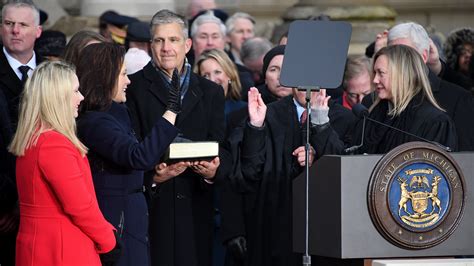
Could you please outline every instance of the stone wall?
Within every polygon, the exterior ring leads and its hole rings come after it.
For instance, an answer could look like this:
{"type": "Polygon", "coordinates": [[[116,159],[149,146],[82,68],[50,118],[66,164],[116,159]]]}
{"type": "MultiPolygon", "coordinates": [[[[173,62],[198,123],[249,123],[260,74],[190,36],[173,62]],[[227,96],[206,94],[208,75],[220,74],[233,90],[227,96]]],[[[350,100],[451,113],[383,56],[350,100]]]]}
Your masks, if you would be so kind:
{"type": "Polygon", "coordinates": [[[403,21],[412,20],[426,26],[431,26],[446,35],[454,29],[462,27],[469,27],[474,28],[474,0],[419,0],[415,1],[405,0],[385,0],[386,3],[394,8],[398,13],[397,21],[403,21]]]}
{"type": "Polygon", "coordinates": [[[297,5],[302,6],[309,5],[320,6],[345,6],[368,5],[383,5],[396,11],[397,15],[396,22],[403,21],[414,21],[425,26],[432,26],[444,34],[448,34],[453,29],[465,26],[474,27],[474,0],[299,0],[297,5]]]}
{"type": "MultiPolygon", "coordinates": [[[[314,16],[320,10],[330,6],[335,7],[351,7],[344,12],[353,10],[355,6],[370,6],[379,5],[395,11],[397,16],[394,21],[388,20],[390,24],[400,21],[413,20],[425,26],[431,26],[446,35],[453,29],[465,26],[474,27],[474,0],[298,0],[215,0],[218,6],[231,14],[238,10],[247,12],[256,17],[258,26],[256,30],[258,35],[272,38],[273,28],[290,19],[289,10],[311,5],[317,8],[311,11],[314,16]]],[[[185,15],[189,0],[139,0],[135,1],[119,0],[33,0],[41,7],[48,11],[50,15],[50,21],[44,28],[52,27],[59,28],[64,26],[70,28],[68,32],[79,28],[96,26],[96,16],[109,8],[113,8],[126,15],[137,16],[144,20],[149,19],[152,14],[160,8],[167,7],[185,15]],[[63,10],[72,17],[66,17],[57,22],[65,14],[58,11],[51,11],[51,3],[56,3],[57,7],[63,10]],[[74,25],[65,25],[67,23],[74,25]]],[[[381,24],[377,24],[373,30],[378,30],[385,26],[386,21],[381,24]]],[[[349,20],[360,29],[357,21],[349,20]]]]}

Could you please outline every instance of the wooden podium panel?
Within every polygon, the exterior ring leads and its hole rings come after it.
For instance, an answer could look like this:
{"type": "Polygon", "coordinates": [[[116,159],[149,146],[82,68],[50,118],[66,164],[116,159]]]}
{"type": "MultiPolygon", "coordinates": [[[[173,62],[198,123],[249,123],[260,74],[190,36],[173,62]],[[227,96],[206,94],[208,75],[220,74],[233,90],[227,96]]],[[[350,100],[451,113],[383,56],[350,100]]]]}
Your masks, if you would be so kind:
{"type": "MultiPolygon", "coordinates": [[[[398,247],[389,242],[378,232],[369,215],[367,195],[370,176],[381,155],[366,155],[324,156],[310,168],[309,207],[309,254],[343,259],[352,258],[388,258],[419,257],[474,255],[474,153],[450,153],[464,174],[466,199],[463,216],[457,228],[452,235],[443,242],[433,247],[419,250],[410,250],[398,247]]],[[[303,173],[293,181],[293,245],[295,252],[304,253],[305,249],[305,174],[303,173]]]]}

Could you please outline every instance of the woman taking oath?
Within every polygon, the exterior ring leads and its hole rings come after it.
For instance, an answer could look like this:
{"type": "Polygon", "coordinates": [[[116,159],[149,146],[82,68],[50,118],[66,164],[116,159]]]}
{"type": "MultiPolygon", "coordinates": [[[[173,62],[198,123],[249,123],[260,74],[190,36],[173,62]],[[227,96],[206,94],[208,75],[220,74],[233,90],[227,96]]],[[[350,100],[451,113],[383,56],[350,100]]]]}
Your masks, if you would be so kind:
{"type": "MultiPolygon", "coordinates": [[[[421,57],[414,49],[403,45],[393,45],[381,49],[374,57],[373,72],[373,80],[376,96],[374,103],[369,109],[369,117],[382,123],[448,147],[452,150],[456,150],[457,137],[453,123],[449,117],[434,99],[427,76],[428,70],[421,57]]],[[[420,141],[417,138],[371,121],[367,121],[364,136],[364,145],[356,152],[374,154],[387,152],[401,144],[412,141],[420,141]]],[[[311,120],[319,137],[316,149],[318,157],[327,154],[343,154],[344,145],[331,128],[327,113],[328,109],[327,104],[328,98],[323,89],[318,97],[316,102],[319,107],[313,110],[311,120]]],[[[360,120],[353,135],[352,146],[361,143],[362,122],[360,120]]]]}
{"type": "Polygon", "coordinates": [[[83,50],[77,64],[77,73],[81,85],[80,89],[85,98],[80,108],[80,115],[78,121],[78,134],[80,138],[90,149],[89,156],[94,183],[100,208],[107,220],[116,227],[123,242],[123,254],[119,261],[118,265],[149,265],[148,224],[148,218],[147,205],[143,191],[144,170],[149,170],[159,163],[160,158],[178,133],[178,129],[173,126],[177,115],[180,111],[180,97],[179,86],[175,86],[169,91],[170,95],[167,110],[156,124],[150,134],[140,142],[135,137],[126,105],[122,104],[126,101],[126,89],[130,82],[127,76],[124,61],[125,50],[116,44],[106,43],[89,44],[83,50]]]}
{"type": "Polygon", "coordinates": [[[78,114],[78,107],[83,98],[78,89],[79,83],[72,66],[59,62],[46,62],[38,66],[28,80],[22,98],[17,131],[9,148],[12,153],[17,156],[16,169],[20,209],[20,226],[16,244],[16,265],[102,265],[98,254],[111,251],[116,244],[112,225],[105,220],[98,207],[87,157],[87,148],[80,142],[75,133],[76,129],[75,118],[78,114]]]}

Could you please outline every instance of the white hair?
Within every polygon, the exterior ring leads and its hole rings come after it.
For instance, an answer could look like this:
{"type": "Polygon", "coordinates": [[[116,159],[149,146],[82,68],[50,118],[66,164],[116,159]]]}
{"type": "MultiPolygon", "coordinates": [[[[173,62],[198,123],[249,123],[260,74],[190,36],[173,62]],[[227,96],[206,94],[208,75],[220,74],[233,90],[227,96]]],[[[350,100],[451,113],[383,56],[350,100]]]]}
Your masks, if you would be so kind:
{"type": "Polygon", "coordinates": [[[388,37],[388,43],[398,39],[405,38],[410,40],[413,44],[415,49],[422,55],[425,50],[429,53],[430,39],[425,29],[420,25],[416,23],[412,22],[408,22],[406,23],[402,23],[395,26],[389,30],[388,37]]]}
{"type": "Polygon", "coordinates": [[[213,14],[215,13],[211,10],[209,10],[195,19],[191,26],[191,37],[194,37],[197,32],[199,27],[204,24],[207,23],[213,23],[218,25],[223,38],[225,36],[226,32],[226,27],[220,19],[213,14]]]}
{"type": "Polygon", "coordinates": [[[235,21],[236,23],[237,19],[246,19],[250,21],[254,26],[255,24],[255,20],[250,14],[242,12],[237,12],[228,18],[225,24],[225,25],[227,29],[227,34],[230,34],[233,30],[234,32],[235,25],[235,21]]]}
{"type": "Polygon", "coordinates": [[[3,24],[3,19],[5,16],[6,9],[11,7],[18,8],[25,7],[30,8],[33,12],[33,17],[35,25],[35,26],[39,26],[40,24],[40,12],[36,5],[31,1],[29,0],[10,0],[3,6],[2,11],[2,22],[3,24]]]}

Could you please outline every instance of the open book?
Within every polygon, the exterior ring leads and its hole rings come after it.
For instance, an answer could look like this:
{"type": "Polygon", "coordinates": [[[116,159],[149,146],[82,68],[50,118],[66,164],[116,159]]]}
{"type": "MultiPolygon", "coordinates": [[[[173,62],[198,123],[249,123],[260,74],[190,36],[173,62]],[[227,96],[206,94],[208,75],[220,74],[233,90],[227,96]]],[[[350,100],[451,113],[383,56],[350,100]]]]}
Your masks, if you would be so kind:
{"type": "Polygon", "coordinates": [[[192,141],[185,139],[181,138],[177,138],[170,146],[166,152],[164,156],[164,161],[167,162],[188,161],[207,160],[211,160],[215,157],[219,155],[219,146],[218,142],[214,141],[192,141]]]}

